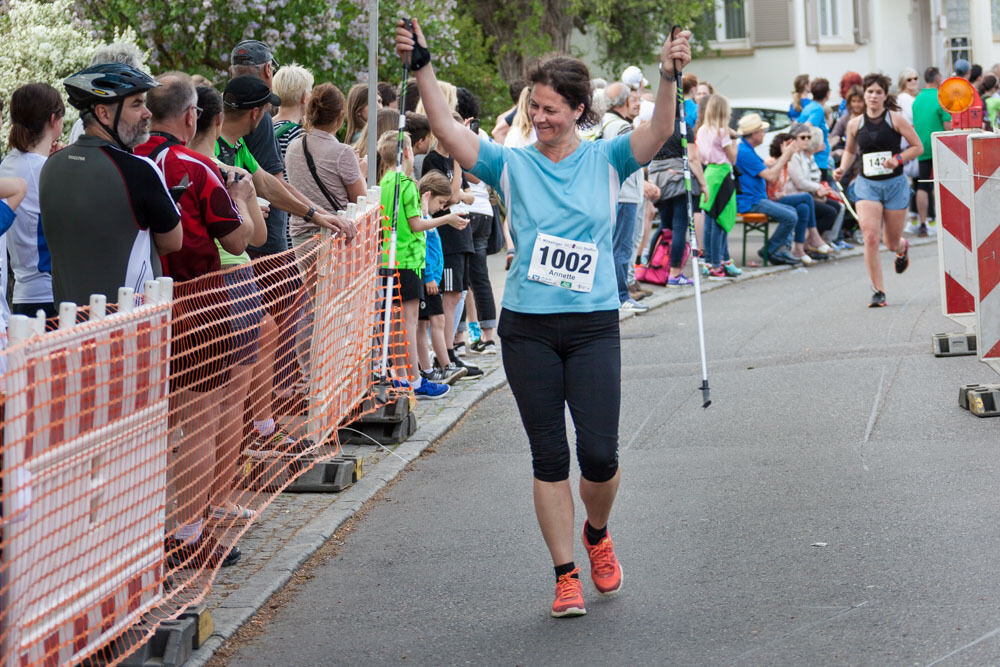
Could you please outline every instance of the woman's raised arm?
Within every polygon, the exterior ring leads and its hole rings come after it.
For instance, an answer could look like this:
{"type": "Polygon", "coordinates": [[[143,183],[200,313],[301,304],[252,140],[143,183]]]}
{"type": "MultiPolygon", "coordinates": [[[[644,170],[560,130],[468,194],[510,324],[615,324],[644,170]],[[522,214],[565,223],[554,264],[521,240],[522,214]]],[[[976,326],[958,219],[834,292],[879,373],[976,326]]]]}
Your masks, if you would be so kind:
{"type": "MultiPolygon", "coordinates": [[[[479,137],[452,117],[452,113],[438,85],[428,53],[426,61],[413,72],[416,79],[421,98],[429,120],[432,132],[445,150],[456,159],[464,169],[470,169],[477,163],[479,148],[479,137]]],[[[417,19],[412,19],[413,33],[402,18],[398,21],[396,29],[396,52],[404,61],[413,56],[415,42],[426,51],[427,44],[417,19]]]]}

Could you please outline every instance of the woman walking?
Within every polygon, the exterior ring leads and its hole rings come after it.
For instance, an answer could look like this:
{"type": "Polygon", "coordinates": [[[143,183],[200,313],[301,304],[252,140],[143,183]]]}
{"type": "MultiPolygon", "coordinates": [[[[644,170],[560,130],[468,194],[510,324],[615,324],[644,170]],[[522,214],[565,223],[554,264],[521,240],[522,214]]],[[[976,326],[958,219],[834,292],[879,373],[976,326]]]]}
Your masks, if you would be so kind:
{"type": "Polygon", "coordinates": [[[673,131],[676,99],[675,62],[684,67],[690,60],[689,32],[682,32],[665,42],[660,53],[661,76],[653,119],[630,133],[599,142],[581,142],[577,128],[595,120],[591,106],[590,75],[584,63],[572,57],[554,56],[535,65],[528,77],[531,87],[529,110],[538,141],[530,147],[510,149],[485,141],[454,120],[436,83],[429,50],[416,19],[411,32],[402,20],[397,25],[396,50],[410,60],[434,135],[460,165],[499,191],[507,204],[516,251],[508,276],[499,325],[505,370],[531,446],[534,477],[533,486],[536,515],[556,572],[556,596],[550,613],[556,617],[584,615],[585,605],[573,551],[574,506],[569,477],[570,454],[563,413],[568,403],[577,433],[577,455],[581,468],[580,495],[587,512],[582,538],[590,559],[592,581],[600,594],[615,594],[622,585],[622,573],[607,526],[620,480],[617,452],[621,370],[617,288],[612,253],[614,194],[624,179],[651,159],[673,131]]]}
{"type": "Polygon", "coordinates": [[[875,72],[866,76],[863,81],[866,112],[848,123],[845,150],[840,166],[836,169],[834,177],[840,181],[859,153],[862,161],[861,174],[855,182],[859,222],[864,238],[864,250],[866,265],[873,288],[870,307],[883,307],[887,304],[879,253],[880,234],[884,239],[885,245],[896,252],[895,273],[903,273],[909,265],[909,242],[901,237],[910,193],[908,178],[903,174],[903,164],[918,157],[923,151],[922,144],[911,123],[904,118],[889,91],[891,83],[887,76],[875,72]],[[909,147],[901,152],[901,138],[909,141],[909,147]]]}

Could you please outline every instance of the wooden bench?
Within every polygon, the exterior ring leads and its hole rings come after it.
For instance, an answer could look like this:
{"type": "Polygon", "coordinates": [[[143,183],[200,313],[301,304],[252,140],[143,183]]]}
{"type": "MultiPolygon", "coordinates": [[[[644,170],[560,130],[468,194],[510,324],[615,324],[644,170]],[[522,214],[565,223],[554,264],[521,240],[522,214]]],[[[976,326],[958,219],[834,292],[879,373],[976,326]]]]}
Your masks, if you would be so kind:
{"type": "MultiPolygon", "coordinates": [[[[745,213],[737,215],[736,221],[743,225],[742,254],[742,262],[745,267],[747,264],[747,235],[751,232],[761,232],[763,235],[763,242],[765,249],[769,239],[768,225],[770,221],[766,214],[760,213],[745,213]]],[[[762,265],[767,266],[766,252],[762,260],[762,265]]]]}

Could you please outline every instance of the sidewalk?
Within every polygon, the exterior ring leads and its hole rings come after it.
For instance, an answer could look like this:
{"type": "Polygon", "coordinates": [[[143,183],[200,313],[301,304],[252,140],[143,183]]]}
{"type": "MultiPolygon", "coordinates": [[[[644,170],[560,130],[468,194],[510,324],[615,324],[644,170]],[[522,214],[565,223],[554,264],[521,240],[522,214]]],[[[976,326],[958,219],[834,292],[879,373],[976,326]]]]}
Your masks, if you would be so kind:
{"type": "MultiPolygon", "coordinates": [[[[244,556],[235,567],[221,569],[205,602],[212,615],[215,628],[213,634],[193,655],[187,665],[202,665],[277,592],[291,579],[293,573],[372,497],[387,485],[414,460],[455,426],[476,403],[506,382],[500,356],[470,355],[465,359],[486,371],[482,379],[459,381],[446,399],[417,402],[418,429],[409,439],[391,452],[375,446],[344,445],[343,452],[364,458],[364,476],[354,485],[339,494],[282,494],[271,503],[239,543],[244,556]]],[[[746,269],[740,278],[723,282],[702,281],[702,291],[719,289],[730,283],[754,279],[785,271],[823,271],[823,264],[808,269],[776,266],[746,269]]],[[[646,285],[655,293],[642,302],[652,308],[693,296],[693,288],[664,288],[646,285]]],[[[490,273],[499,307],[505,277],[503,253],[490,257],[490,273]]],[[[862,255],[862,248],[841,253],[831,262],[862,255]]],[[[911,245],[918,246],[936,242],[936,238],[910,238],[911,245]]],[[[741,239],[735,235],[729,239],[734,250],[741,239]]],[[[636,315],[628,313],[620,315],[623,320],[636,315]]]]}

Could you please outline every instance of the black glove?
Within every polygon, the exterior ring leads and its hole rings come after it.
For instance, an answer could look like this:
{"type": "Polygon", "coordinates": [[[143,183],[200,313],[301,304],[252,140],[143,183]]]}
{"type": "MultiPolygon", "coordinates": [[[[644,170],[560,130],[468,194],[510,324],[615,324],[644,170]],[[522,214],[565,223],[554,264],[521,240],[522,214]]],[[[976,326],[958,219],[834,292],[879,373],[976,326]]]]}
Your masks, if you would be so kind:
{"type": "Polygon", "coordinates": [[[413,29],[412,20],[407,18],[406,23],[407,29],[411,32],[411,36],[414,42],[413,49],[410,56],[409,70],[416,71],[430,63],[431,59],[430,53],[428,48],[421,46],[418,42],[417,37],[413,29]]]}

